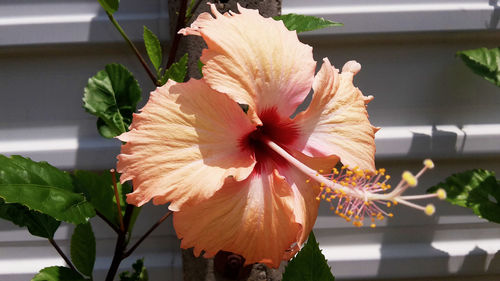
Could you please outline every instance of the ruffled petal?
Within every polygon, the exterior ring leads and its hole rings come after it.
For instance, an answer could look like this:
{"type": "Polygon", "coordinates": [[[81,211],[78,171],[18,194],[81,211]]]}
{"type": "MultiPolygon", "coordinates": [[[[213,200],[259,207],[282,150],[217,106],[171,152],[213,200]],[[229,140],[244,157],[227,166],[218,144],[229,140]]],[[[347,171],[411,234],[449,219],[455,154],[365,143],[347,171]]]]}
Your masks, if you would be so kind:
{"type": "Polygon", "coordinates": [[[374,171],[374,157],[375,151],[374,134],[378,130],[369,123],[366,104],[373,98],[364,96],[359,89],[353,85],[353,76],[362,68],[357,62],[353,61],[346,63],[341,74],[331,65],[326,57],[321,69],[316,76],[313,86],[314,94],[310,105],[307,110],[299,114],[294,120],[296,125],[300,127],[300,137],[290,146],[310,156],[320,156],[337,155],[344,164],[352,167],[357,166],[361,169],[374,171]]]}
{"type": "Polygon", "coordinates": [[[213,195],[222,185],[226,177],[231,176],[238,181],[248,177],[256,162],[251,152],[240,147],[241,138],[255,129],[248,118],[237,104],[224,94],[218,93],[209,88],[202,80],[191,80],[186,83],[178,84],[170,82],[152,92],[149,101],[139,114],[135,114],[129,132],[123,134],[117,138],[125,142],[118,158],[117,170],[122,173],[121,181],[133,180],[134,192],[128,195],[126,202],[140,206],[152,199],[154,204],[164,204],[171,201],[170,210],[177,210],[188,200],[196,203],[213,195]]]}
{"type": "Polygon", "coordinates": [[[225,185],[209,199],[195,205],[190,204],[174,214],[174,226],[181,243],[182,248],[194,248],[195,255],[199,255],[203,249],[205,257],[212,257],[220,250],[232,252],[244,256],[246,264],[259,262],[274,267],[278,267],[285,254],[297,240],[301,227],[294,219],[294,206],[296,199],[287,181],[275,170],[268,173],[252,173],[247,179],[240,182],[228,179],[225,185]]]}
{"type": "Polygon", "coordinates": [[[201,61],[205,64],[203,68],[203,74],[208,83],[213,89],[227,94],[239,103],[248,104],[250,108],[249,115],[259,124],[258,118],[255,114],[271,108],[277,108],[279,114],[284,117],[289,117],[303,101],[310,90],[314,77],[316,63],[313,59],[311,47],[299,42],[295,31],[288,31],[282,22],[260,16],[257,10],[246,9],[238,6],[241,13],[230,13],[220,14],[212,3],[211,8],[214,18],[207,13],[202,14],[191,26],[180,31],[183,35],[201,35],[209,47],[202,52],[201,61]]]}

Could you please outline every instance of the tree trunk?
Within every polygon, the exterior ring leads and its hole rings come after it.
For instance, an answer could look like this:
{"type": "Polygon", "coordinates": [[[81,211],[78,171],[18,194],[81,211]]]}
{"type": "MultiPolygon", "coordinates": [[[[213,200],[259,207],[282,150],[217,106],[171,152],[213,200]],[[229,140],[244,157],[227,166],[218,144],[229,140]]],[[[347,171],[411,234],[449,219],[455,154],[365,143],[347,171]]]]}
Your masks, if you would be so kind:
{"type": "MultiPolygon", "coordinates": [[[[259,281],[278,281],[282,279],[282,273],[285,263],[282,263],[279,269],[271,269],[261,264],[255,264],[243,267],[244,261],[243,257],[227,252],[219,252],[215,258],[207,259],[200,257],[195,257],[191,249],[187,250],[182,250],[184,281],[216,281],[236,280],[259,281]]],[[[281,0],[244,0],[236,1],[232,0],[226,1],[221,0],[212,2],[216,5],[219,11],[223,13],[230,10],[237,11],[237,3],[246,8],[258,9],[261,15],[265,17],[269,17],[280,15],[281,11],[281,0]]],[[[181,38],[178,50],[176,56],[176,62],[184,53],[189,53],[188,73],[188,77],[193,78],[201,78],[198,66],[198,62],[202,50],[206,45],[201,37],[195,36],[187,36],[181,38]]],[[[170,23],[170,32],[171,38],[174,38],[176,31],[176,24],[182,0],[168,0],[170,23]]],[[[209,12],[209,6],[202,0],[202,2],[193,13],[192,17],[188,23],[189,26],[197,17],[201,12],[209,12]]]]}

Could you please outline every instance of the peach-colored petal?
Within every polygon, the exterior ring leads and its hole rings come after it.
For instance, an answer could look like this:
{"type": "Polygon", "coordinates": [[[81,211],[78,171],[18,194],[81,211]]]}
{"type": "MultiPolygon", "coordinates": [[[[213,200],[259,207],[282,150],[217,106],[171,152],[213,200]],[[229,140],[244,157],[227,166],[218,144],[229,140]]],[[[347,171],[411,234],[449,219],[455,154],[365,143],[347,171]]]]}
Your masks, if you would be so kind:
{"type": "MultiPolygon", "coordinates": [[[[190,204],[174,214],[174,226],[181,243],[182,248],[194,248],[195,255],[199,255],[203,249],[206,257],[214,256],[220,249],[242,255],[246,259],[245,263],[249,264],[257,262],[264,263],[273,267],[278,267],[286,252],[296,240],[301,228],[294,220],[295,201],[300,200],[295,198],[289,185],[283,177],[275,170],[264,173],[253,173],[245,180],[237,182],[229,178],[225,185],[208,200],[195,205],[190,204]]],[[[315,205],[307,207],[315,209],[315,205]]]]}
{"type": "MultiPolygon", "coordinates": [[[[291,188],[293,197],[293,204],[294,220],[301,226],[296,238],[296,243],[291,251],[285,252],[284,259],[289,261],[307,239],[313,227],[317,217],[320,202],[316,198],[320,192],[320,188],[318,183],[309,180],[307,176],[293,166],[290,166],[285,168],[279,169],[280,174],[284,175],[291,188]]],[[[297,159],[315,170],[326,169],[331,169],[339,159],[334,156],[326,157],[318,157],[312,158],[304,155],[299,152],[294,152],[293,154],[297,159]]]]}
{"type": "Polygon", "coordinates": [[[202,52],[201,61],[205,64],[203,68],[203,74],[208,83],[213,89],[227,94],[239,103],[248,104],[250,108],[249,115],[259,124],[258,118],[254,113],[258,114],[266,109],[277,108],[279,114],[284,117],[290,116],[303,101],[309,91],[313,81],[316,62],[312,59],[312,47],[299,42],[295,31],[288,31],[282,22],[260,16],[257,10],[245,9],[239,6],[240,13],[232,13],[220,14],[212,3],[212,12],[215,17],[210,19],[207,13],[201,15],[190,28],[183,29],[179,32],[186,35],[201,35],[209,47],[202,52]]]}
{"type": "Polygon", "coordinates": [[[118,157],[117,170],[122,173],[121,181],[133,180],[134,192],[128,195],[127,202],[140,206],[152,199],[155,204],[164,204],[171,201],[170,210],[178,210],[182,204],[189,200],[196,202],[211,197],[222,185],[226,177],[231,176],[238,181],[247,178],[256,163],[251,152],[240,149],[240,139],[255,128],[238,105],[226,95],[213,91],[201,80],[191,80],[186,83],[178,84],[170,82],[152,92],[149,101],[139,114],[135,114],[129,132],[123,134],[118,138],[127,143],[123,145],[121,153],[118,157]]]}
{"type": "Polygon", "coordinates": [[[353,76],[362,68],[357,62],[353,61],[346,63],[341,74],[331,65],[328,59],[324,59],[324,63],[315,78],[313,86],[314,92],[312,101],[307,110],[299,114],[294,120],[300,128],[300,137],[290,146],[310,156],[318,156],[337,155],[343,163],[352,167],[357,166],[361,169],[374,170],[374,158],[375,150],[374,135],[377,129],[370,124],[365,105],[373,98],[364,96],[359,89],[353,85],[353,76]]]}

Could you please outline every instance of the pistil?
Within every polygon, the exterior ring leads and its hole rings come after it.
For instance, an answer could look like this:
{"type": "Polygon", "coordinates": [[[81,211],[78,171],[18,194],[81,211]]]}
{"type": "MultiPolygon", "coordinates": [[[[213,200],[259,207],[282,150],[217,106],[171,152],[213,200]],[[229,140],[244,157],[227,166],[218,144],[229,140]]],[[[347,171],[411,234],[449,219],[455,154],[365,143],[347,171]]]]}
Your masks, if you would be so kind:
{"type": "Polygon", "coordinates": [[[434,204],[429,204],[422,206],[409,201],[436,197],[443,199],[447,198],[444,190],[440,189],[436,193],[430,194],[406,196],[401,195],[409,188],[415,187],[418,183],[418,179],[425,171],[434,167],[433,162],[429,159],[424,160],[424,166],[415,176],[408,171],[403,172],[402,179],[392,191],[386,193],[391,187],[387,182],[391,176],[385,175],[385,169],[380,169],[374,172],[368,171],[362,171],[356,168],[350,168],[344,165],[339,171],[334,167],[331,173],[325,175],[322,171],[316,171],[298,160],[277,144],[269,139],[263,138],[261,141],[288,162],[306,175],[312,180],[319,183],[321,192],[317,195],[317,200],[324,200],[330,203],[332,209],[337,214],[357,226],[362,226],[365,217],[371,218],[373,228],[375,219],[381,220],[386,216],[391,217],[394,215],[383,210],[381,206],[391,207],[393,205],[402,204],[422,211],[428,215],[432,215],[435,211],[434,204]],[[337,205],[335,208],[331,200],[337,200],[337,205]]]}

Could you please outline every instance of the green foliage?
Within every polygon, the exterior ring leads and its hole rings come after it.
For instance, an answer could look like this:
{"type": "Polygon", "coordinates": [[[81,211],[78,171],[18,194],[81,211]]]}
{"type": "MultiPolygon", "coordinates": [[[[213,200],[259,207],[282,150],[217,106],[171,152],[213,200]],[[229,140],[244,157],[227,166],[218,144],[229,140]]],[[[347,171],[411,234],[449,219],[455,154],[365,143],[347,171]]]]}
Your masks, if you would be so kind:
{"type": "Polygon", "coordinates": [[[98,117],[97,126],[100,134],[106,138],[113,138],[127,131],[129,126],[132,121],[132,114],[136,111],[136,107],[141,98],[141,90],[137,81],[129,71],[123,66],[119,64],[107,64],[104,70],[100,71],[94,76],[89,79],[84,91],[83,106],[89,113],[98,117]]]}
{"type": "Polygon", "coordinates": [[[36,275],[30,281],[81,281],[86,280],[79,273],[69,268],[58,266],[48,267],[43,269],[36,275]]]}
{"type": "Polygon", "coordinates": [[[195,6],[196,0],[190,0],[190,1],[186,10],[186,12],[185,17],[187,23],[192,16],[193,14],[193,9],[195,6]]]}
{"type": "Polygon", "coordinates": [[[79,271],[87,276],[91,277],[93,271],[96,255],[96,243],[94,234],[91,227],[90,223],[84,223],[86,224],[81,224],[75,227],[73,234],[71,238],[71,245],[70,249],[71,257],[72,262],[79,271]]]}
{"type": "MultiPolygon", "coordinates": [[[[100,213],[116,226],[119,227],[119,217],[117,211],[112,178],[112,174],[108,171],[101,173],[102,174],[86,171],[78,170],[73,173],[73,179],[75,187],[78,191],[84,194],[87,199],[94,207],[100,213]]],[[[121,185],[119,182],[119,177],[117,173],[115,178],[120,197],[120,204],[123,213],[125,211],[126,203],[126,194],[132,191],[131,186],[127,184],[121,185]]]]}
{"type": "Polygon", "coordinates": [[[131,267],[135,270],[134,271],[131,275],[131,273],[127,271],[123,272],[119,275],[120,279],[120,281],[148,281],[148,274],[146,269],[144,265],[144,260],[142,259],[138,259],[131,267]]]}
{"type": "Polygon", "coordinates": [[[493,222],[500,223],[500,183],[495,177],[495,172],[479,169],[475,169],[466,172],[458,173],[446,178],[445,182],[442,182],[428,189],[428,192],[434,192],[441,188],[445,189],[447,193],[447,201],[456,205],[472,209],[475,214],[483,218],[493,222]]]}
{"type": "Polygon", "coordinates": [[[154,33],[145,26],[144,25],[143,37],[147,53],[158,75],[162,61],[162,50],[159,39],[157,37],[154,33]]]}
{"type": "Polygon", "coordinates": [[[98,1],[105,11],[111,14],[112,14],[118,10],[119,6],[119,0],[98,0],[98,1]]]}
{"type": "Polygon", "coordinates": [[[200,74],[201,76],[202,78],[203,76],[203,74],[202,69],[204,65],[201,61],[202,60],[198,60],[197,62],[197,66],[200,74]]]}
{"type": "Polygon", "coordinates": [[[461,51],[457,52],[457,56],[459,56],[464,62],[473,72],[482,77],[488,81],[500,87],[500,47],[490,49],[483,48],[461,51]]]}
{"type": "Polygon", "coordinates": [[[161,85],[164,85],[169,79],[178,82],[184,82],[187,72],[188,55],[186,52],[181,58],[178,62],[172,64],[169,69],[165,71],[165,73],[161,79],[160,80],[161,85]]]}
{"type": "Polygon", "coordinates": [[[0,199],[0,218],[8,220],[21,227],[27,227],[29,232],[33,235],[45,238],[53,238],[55,231],[59,228],[60,222],[49,216],[32,210],[20,204],[9,204],[5,203],[3,199],[0,199]]]}
{"type": "Polygon", "coordinates": [[[313,233],[311,231],[307,242],[303,248],[300,251],[288,264],[283,275],[283,281],[332,281],[336,278],[333,276],[325,258],[321,251],[313,233]]]}
{"type": "Polygon", "coordinates": [[[0,155],[0,197],[4,199],[5,203],[17,203],[39,212],[53,217],[58,220],[76,224],[85,223],[91,217],[95,216],[95,212],[92,206],[85,198],[82,194],[75,192],[69,174],[54,167],[45,162],[35,162],[29,159],[18,156],[13,156],[10,158],[0,155]]]}
{"type": "Polygon", "coordinates": [[[291,31],[295,30],[298,33],[320,29],[328,27],[337,26],[343,26],[343,23],[334,22],[320,18],[312,16],[302,15],[291,13],[292,14],[287,14],[279,16],[273,17],[273,19],[278,20],[282,20],[287,29],[291,31]]]}

